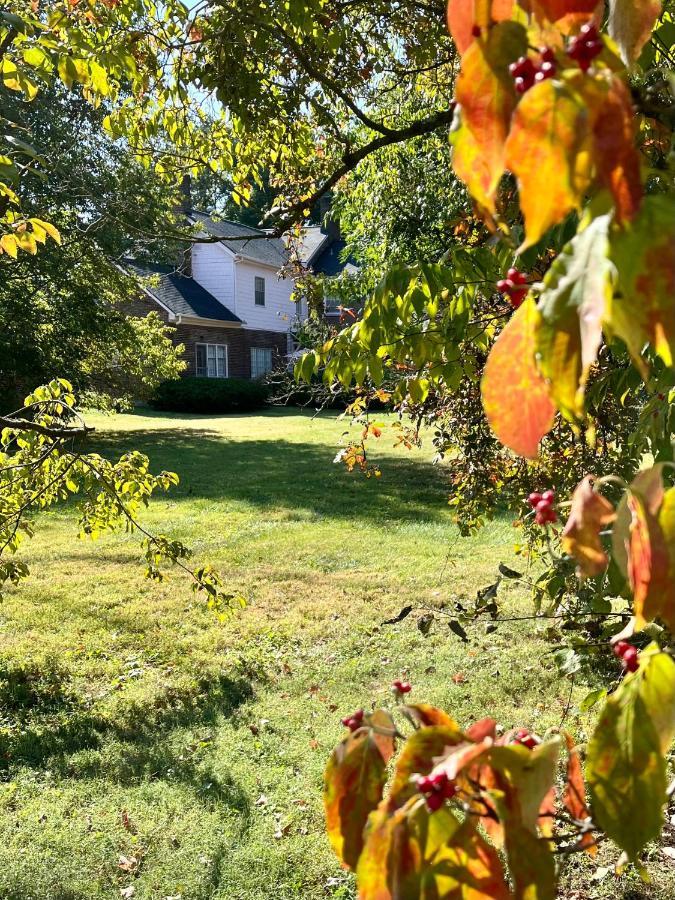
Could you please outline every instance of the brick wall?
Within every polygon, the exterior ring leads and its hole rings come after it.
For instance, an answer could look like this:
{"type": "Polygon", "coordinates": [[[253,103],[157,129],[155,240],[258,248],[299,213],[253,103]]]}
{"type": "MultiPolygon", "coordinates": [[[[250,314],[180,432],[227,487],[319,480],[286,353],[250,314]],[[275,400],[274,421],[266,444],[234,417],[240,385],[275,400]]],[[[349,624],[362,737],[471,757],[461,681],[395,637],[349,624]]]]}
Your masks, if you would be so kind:
{"type": "MultiPolygon", "coordinates": [[[[183,376],[194,376],[196,372],[196,343],[226,344],[228,348],[228,372],[230,377],[251,378],[251,347],[272,348],[275,365],[287,354],[287,337],[285,333],[272,331],[252,330],[240,328],[221,328],[202,325],[182,325],[172,325],[174,330],[171,337],[174,344],[183,344],[185,348],[184,357],[188,365],[183,376]]],[[[168,322],[168,316],[164,310],[145,296],[141,296],[129,304],[129,315],[142,317],[153,311],[159,314],[163,321],[168,322]]]]}

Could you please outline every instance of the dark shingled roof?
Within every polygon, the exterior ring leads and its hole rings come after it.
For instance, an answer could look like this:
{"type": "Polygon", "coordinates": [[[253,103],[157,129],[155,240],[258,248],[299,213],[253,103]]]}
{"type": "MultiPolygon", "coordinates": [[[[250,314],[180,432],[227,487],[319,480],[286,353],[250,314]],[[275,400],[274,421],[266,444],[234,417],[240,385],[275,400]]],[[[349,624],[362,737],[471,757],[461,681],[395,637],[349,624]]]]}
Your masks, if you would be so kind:
{"type": "Polygon", "coordinates": [[[197,211],[191,211],[190,216],[197,224],[201,225],[208,234],[222,238],[221,243],[234,253],[253,261],[262,262],[280,268],[288,262],[288,254],[283,241],[278,238],[263,238],[264,231],[224,219],[215,221],[205,214],[197,211]],[[227,240],[227,238],[245,238],[251,236],[252,240],[227,240]]]}
{"type": "Polygon", "coordinates": [[[133,260],[123,260],[124,267],[131,272],[146,279],[150,276],[158,276],[144,282],[144,288],[163,305],[176,315],[196,317],[235,323],[242,323],[239,318],[193,279],[177,271],[176,267],[137,262],[133,260]]]}
{"type": "Polygon", "coordinates": [[[320,249],[317,255],[312,258],[311,267],[314,273],[329,276],[334,276],[338,275],[343,271],[352,272],[356,272],[357,268],[351,256],[343,263],[341,255],[344,250],[346,245],[343,240],[334,240],[324,249],[320,249]]]}

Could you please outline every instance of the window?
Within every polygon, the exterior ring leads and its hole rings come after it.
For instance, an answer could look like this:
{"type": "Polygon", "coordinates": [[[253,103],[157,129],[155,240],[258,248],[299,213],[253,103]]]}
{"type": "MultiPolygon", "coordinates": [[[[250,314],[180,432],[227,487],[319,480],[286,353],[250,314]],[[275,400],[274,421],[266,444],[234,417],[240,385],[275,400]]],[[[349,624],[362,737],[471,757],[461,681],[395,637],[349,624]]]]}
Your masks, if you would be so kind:
{"type": "Polygon", "coordinates": [[[266,348],[251,348],[251,378],[260,378],[272,370],[273,354],[272,349],[266,348]]]}
{"type": "Polygon", "coordinates": [[[224,378],[228,376],[227,346],[222,344],[196,344],[196,375],[200,376],[224,378]]]}
{"type": "Polygon", "coordinates": [[[265,277],[255,276],[254,283],[255,301],[255,305],[260,306],[265,306],[265,277]]]}

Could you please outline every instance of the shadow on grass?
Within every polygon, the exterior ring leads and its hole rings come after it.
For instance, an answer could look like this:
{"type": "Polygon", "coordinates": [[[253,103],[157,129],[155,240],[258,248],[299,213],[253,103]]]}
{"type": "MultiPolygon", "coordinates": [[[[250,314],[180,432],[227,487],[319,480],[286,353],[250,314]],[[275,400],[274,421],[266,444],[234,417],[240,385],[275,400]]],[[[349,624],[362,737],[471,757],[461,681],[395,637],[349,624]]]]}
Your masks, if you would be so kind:
{"type": "Polygon", "coordinates": [[[92,448],[109,457],[116,457],[133,448],[149,456],[153,472],[165,469],[178,472],[181,482],[168,496],[177,502],[184,498],[235,501],[266,509],[284,507],[297,519],[305,516],[393,521],[448,522],[447,493],[437,467],[405,455],[397,459],[389,458],[382,464],[382,477],[366,479],[358,474],[350,474],[332,462],[336,448],[328,445],[272,439],[234,441],[213,430],[178,428],[105,432],[96,438],[92,448]]]}
{"type": "MultiPolygon", "coordinates": [[[[249,681],[223,677],[201,681],[194,690],[169,688],[151,704],[131,704],[108,715],[96,714],[87,710],[81,703],[78,710],[66,703],[59,710],[51,704],[47,710],[39,703],[30,710],[30,718],[20,725],[12,714],[14,728],[0,735],[0,773],[7,773],[18,767],[47,768],[55,774],[69,778],[106,778],[118,784],[135,784],[154,779],[173,781],[189,786],[205,802],[225,804],[244,813],[248,807],[246,796],[229,776],[214,772],[204,760],[200,741],[187,746],[181,729],[205,729],[215,726],[221,717],[231,717],[239,707],[254,695],[249,681]]],[[[15,712],[3,705],[4,717],[15,712]]]]}

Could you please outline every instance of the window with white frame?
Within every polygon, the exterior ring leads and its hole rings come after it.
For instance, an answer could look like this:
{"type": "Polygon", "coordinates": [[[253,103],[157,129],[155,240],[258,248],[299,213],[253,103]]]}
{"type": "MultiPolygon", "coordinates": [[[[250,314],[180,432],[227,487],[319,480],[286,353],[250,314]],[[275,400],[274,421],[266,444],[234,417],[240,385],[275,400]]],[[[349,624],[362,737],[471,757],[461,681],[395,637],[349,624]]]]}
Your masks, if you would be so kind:
{"type": "Polygon", "coordinates": [[[255,276],[254,283],[255,305],[260,306],[265,306],[265,277],[255,276]]]}
{"type": "Polygon", "coordinates": [[[200,376],[220,378],[226,378],[228,374],[228,366],[227,345],[221,344],[199,343],[196,346],[196,375],[200,376]]]}
{"type": "Polygon", "coordinates": [[[272,370],[273,364],[273,351],[269,348],[251,348],[251,378],[260,378],[272,370]]]}

